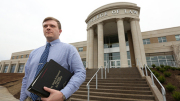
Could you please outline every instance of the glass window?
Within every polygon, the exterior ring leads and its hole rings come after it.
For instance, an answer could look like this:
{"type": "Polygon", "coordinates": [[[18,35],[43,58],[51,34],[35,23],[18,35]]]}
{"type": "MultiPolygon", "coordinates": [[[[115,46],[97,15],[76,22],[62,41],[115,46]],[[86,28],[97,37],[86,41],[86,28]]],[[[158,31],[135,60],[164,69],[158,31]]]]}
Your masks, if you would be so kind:
{"type": "Polygon", "coordinates": [[[116,66],[120,66],[120,61],[116,61],[116,66]]]}
{"type": "Polygon", "coordinates": [[[149,61],[150,59],[150,57],[146,57],[146,60],[149,61]]]}
{"type": "Polygon", "coordinates": [[[13,64],[12,63],[10,73],[14,73],[15,67],[17,65],[13,64]]]}
{"type": "Polygon", "coordinates": [[[120,53],[118,52],[114,52],[116,53],[111,53],[111,57],[112,59],[110,60],[120,60],[120,53]]]}
{"type": "Polygon", "coordinates": [[[158,59],[166,59],[165,56],[158,56],[158,59]]]}
{"type": "Polygon", "coordinates": [[[5,64],[3,73],[7,73],[8,65],[6,65],[5,64]]]}
{"type": "Polygon", "coordinates": [[[143,39],[143,44],[150,44],[150,39],[143,39]]]}
{"type": "Polygon", "coordinates": [[[82,61],[84,66],[85,69],[86,67],[86,61],[82,61]]]}
{"type": "Polygon", "coordinates": [[[176,41],[179,41],[180,39],[180,35],[175,35],[176,41]]]}
{"type": "Polygon", "coordinates": [[[115,47],[119,47],[119,43],[112,43],[112,48],[115,47]]]}
{"type": "Polygon", "coordinates": [[[174,55],[166,55],[162,56],[154,56],[146,57],[147,64],[150,68],[152,64],[155,64],[157,66],[163,65],[176,66],[173,56],[174,55]]]}
{"type": "Polygon", "coordinates": [[[19,64],[18,73],[22,73],[24,68],[24,64],[19,64]]]}
{"type": "Polygon", "coordinates": [[[156,61],[154,60],[158,60],[157,56],[153,56],[152,55],[151,60],[156,61]]]}
{"type": "Polygon", "coordinates": [[[108,48],[108,44],[104,44],[104,48],[108,48]]]}
{"type": "Polygon", "coordinates": [[[27,53],[26,58],[28,58],[28,54],[27,53]]]}
{"type": "Polygon", "coordinates": [[[166,37],[158,37],[158,41],[159,43],[166,42],[167,42],[166,37]]]}
{"type": "Polygon", "coordinates": [[[19,56],[17,56],[16,58],[17,60],[19,56]]]}
{"type": "Polygon", "coordinates": [[[82,52],[83,51],[83,47],[79,47],[81,48],[78,48],[78,52],[82,52]]]}
{"type": "Polygon", "coordinates": [[[111,61],[111,66],[115,66],[115,61],[111,61]]]}
{"type": "Polygon", "coordinates": [[[166,58],[168,60],[174,60],[172,55],[167,55],[166,58]]]}
{"type": "Polygon", "coordinates": [[[126,41],[126,46],[129,46],[129,41],[126,41]]]}
{"type": "Polygon", "coordinates": [[[23,58],[23,55],[21,55],[21,58],[23,58]]]}
{"type": "Polygon", "coordinates": [[[127,59],[131,59],[130,53],[131,52],[127,51],[127,59]]]}
{"type": "Polygon", "coordinates": [[[14,56],[11,58],[14,59],[14,56]]]}

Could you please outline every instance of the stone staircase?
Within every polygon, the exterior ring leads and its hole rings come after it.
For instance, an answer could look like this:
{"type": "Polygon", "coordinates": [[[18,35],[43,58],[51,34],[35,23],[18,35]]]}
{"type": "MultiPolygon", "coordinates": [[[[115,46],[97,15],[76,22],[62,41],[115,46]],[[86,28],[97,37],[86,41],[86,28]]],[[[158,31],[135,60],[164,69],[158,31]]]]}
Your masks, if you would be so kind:
{"type": "MultiPolygon", "coordinates": [[[[96,83],[95,78],[91,81],[90,86],[90,101],[155,101],[155,98],[151,91],[149,86],[144,78],[141,78],[139,71],[134,67],[130,68],[111,68],[107,74],[107,79],[101,79],[101,75],[99,70],[98,77],[98,89],[96,89],[96,83]]],[[[86,80],[81,86],[79,90],[72,95],[71,100],[74,101],[87,101],[87,90],[86,85],[87,83],[97,70],[98,69],[88,69],[87,71],[87,75],[86,80]]]]}

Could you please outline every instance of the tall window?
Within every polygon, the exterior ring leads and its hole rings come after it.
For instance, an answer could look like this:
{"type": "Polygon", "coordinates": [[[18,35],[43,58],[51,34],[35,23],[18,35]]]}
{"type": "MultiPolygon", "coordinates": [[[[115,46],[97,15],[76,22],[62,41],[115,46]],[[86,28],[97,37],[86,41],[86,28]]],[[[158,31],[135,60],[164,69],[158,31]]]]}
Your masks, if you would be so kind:
{"type": "Polygon", "coordinates": [[[14,59],[14,56],[11,58],[14,59]]]}
{"type": "Polygon", "coordinates": [[[15,67],[17,65],[13,64],[12,63],[10,73],[14,73],[15,67]]]}
{"type": "Polygon", "coordinates": [[[23,55],[21,55],[21,58],[23,58],[23,55]]]}
{"type": "Polygon", "coordinates": [[[175,35],[176,41],[180,41],[180,35],[175,35]]]}
{"type": "Polygon", "coordinates": [[[150,39],[143,39],[143,44],[150,44],[150,39]]]}
{"type": "Polygon", "coordinates": [[[152,64],[155,64],[157,66],[164,65],[175,66],[176,65],[174,59],[172,55],[165,55],[161,56],[148,56],[146,57],[147,63],[147,64],[150,68],[152,64]]]}
{"type": "Polygon", "coordinates": [[[28,54],[27,53],[26,58],[28,58],[28,54]]]}
{"type": "Polygon", "coordinates": [[[24,68],[24,64],[19,64],[18,73],[22,73],[24,68]]]}
{"type": "Polygon", "coordinates": [[[8,68],[8,65],[6,65],[5,64],[3,73],[6,73],[8,68]]]}
{"type": "Polygon", "coordinates": [[[17,56],[16,58],[17,60],[19,56],[17,56]]]}
{"type": "Polygon", "coordinates": [[[158,37],[158,41],[159,43],[166,42],[167,42],[166,37],[158,37]]]}
{"type": "Polygon", "coordinates": [[[82,52],[83,51],[83,47],[79,47],[81,48],[78,48],[78,52],[82,52]]]}

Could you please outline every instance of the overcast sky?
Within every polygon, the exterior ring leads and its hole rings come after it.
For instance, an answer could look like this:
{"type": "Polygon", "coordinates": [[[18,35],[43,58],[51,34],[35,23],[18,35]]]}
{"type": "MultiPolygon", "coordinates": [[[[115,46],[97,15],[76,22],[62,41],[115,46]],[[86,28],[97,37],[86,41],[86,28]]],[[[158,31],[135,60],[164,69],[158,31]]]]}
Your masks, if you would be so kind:
{"type": "Polygon", "coordinates": [[[147,31],[160,29],[180,26],[180,0],[0,0],[0,60],[9,60],[13,52],[18,52],[27,50],[31,50],[39,47],[45,44],[46,41],[43,35],[42,26],[42,22],[45,17],[50,16],[54,17],[60,20],[62,27],[62,32],[60,36],[60,40],[67,43],[72,43],[82,41],[86,41],[87,35],[86,29],[87,25],[86,25],[85,21],[88,15],[94,10],[103,5],[116,2],[130,2],[135,3],[141,8],[140,13],[140,26],[142,32],[147,31]]]}

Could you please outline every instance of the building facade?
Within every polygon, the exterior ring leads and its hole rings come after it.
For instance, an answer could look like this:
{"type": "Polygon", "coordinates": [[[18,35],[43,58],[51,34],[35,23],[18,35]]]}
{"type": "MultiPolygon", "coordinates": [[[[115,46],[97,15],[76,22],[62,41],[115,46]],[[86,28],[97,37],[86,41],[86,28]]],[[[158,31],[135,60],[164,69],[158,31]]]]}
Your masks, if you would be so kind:
{"type": "MultiPolygon", "coordinates": [[[[161,64],[179,67],[180,65],[180,52],[180,27],[176,27],[163,29],[144,32],[141,32],[139,23],[140,19],[139,17],[140,11],[140,7],[133,3],[121,2],[117,2],[119,3],[114,3],[108,4],[98,8],[91,13],[89,15],[85,21],[87,24],[87,41],[72,43],[77,49],[81,57],[83,63],[85,67],[90,69],[103,67],[114,68],[119,68],[136,67],[136,62],[137,60],[141,62],[141,64],[146,64],[150,66],[154,64],[159,67],[161,64]]],[[[0,73],[23,73],[25,65],[27,61],[29,55],[32,50],[27,50],[29,51],[25,51],[13,53],[10,60],[4,60],[0,62],[0,73]]]]}

